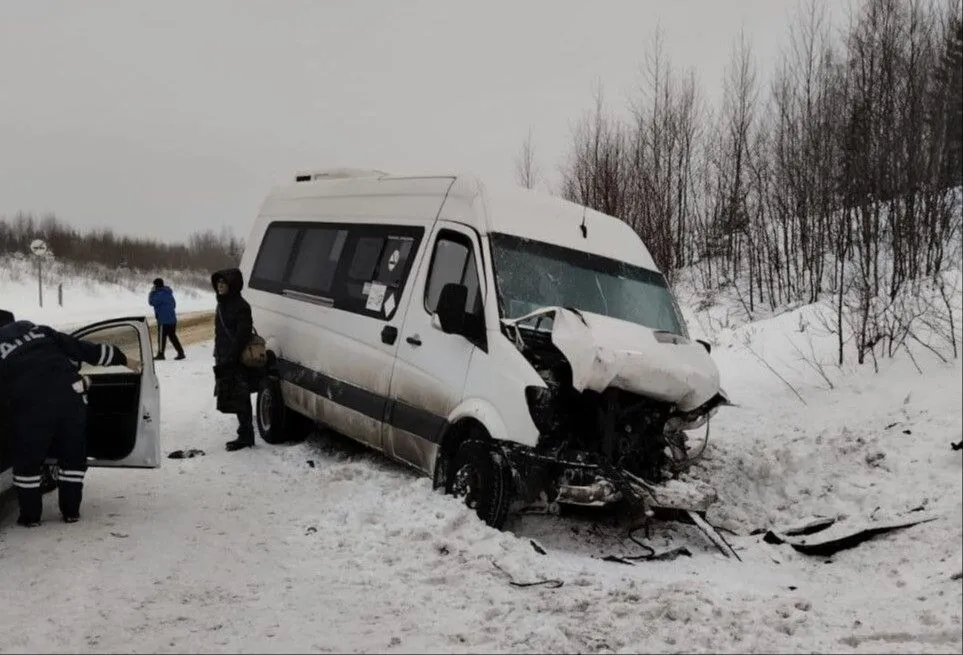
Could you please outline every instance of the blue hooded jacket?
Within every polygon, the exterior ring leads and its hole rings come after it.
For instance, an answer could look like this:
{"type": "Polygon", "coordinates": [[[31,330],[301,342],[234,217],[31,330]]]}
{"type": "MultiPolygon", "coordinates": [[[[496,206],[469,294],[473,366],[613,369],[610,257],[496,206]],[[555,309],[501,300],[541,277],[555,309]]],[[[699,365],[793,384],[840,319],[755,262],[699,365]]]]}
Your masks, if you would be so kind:
{"type": "Polygon", "coordinates": [[[162,325],[170,325],[176,323],[176,314],[175,310],[176,304],[173,293],[170,287],[166,286],[156,287],[150,291],[148,299],[149,304],[154,308],[155,317],[158,323],[162,325]]]}

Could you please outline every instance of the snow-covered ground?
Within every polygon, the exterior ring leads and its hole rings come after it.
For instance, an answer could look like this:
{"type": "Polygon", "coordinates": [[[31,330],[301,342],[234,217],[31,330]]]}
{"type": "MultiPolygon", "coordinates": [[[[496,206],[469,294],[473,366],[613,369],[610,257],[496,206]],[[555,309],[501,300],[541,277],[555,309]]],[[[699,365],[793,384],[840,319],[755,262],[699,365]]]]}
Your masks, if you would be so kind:
{"type": "MultiPolygon", "coordinates": [[[[36,270],[30,261],[0,254],[0,308],[15,312],[16,317],[65,329],[104,319],[125,316],[153,316],[153,311],[146,301],[155,275],[114,274],[115,280],[110,282],[80,276],[60,265],[49,266],[43,275],[43,306],[41,307],[36,270]],[[63,305],[58,304],[58,285],[62,285],[63,305]]],[[[194,286],[180,286],[172,282],[178,313],[212,310],[215,304],[213,291],[205,292],[194,286]]]]}
{"type": "Polygon", "coordinates": [[[902,355],[873,374],[871,366],[831,369],[832,339],[814,332],[811,307],[769,319],[710,331],[725,386],[738,407],[724,409],[711,424],[710,446],[695,475],[712,482],[722,497],[708,518],[739,534],[729,538],[744,561],[725,560],[690,526],[659,525],[646,542],[658,550],[685,544],[693,557],[626,565],[601,560],[602,556],[640,551],[612,521],[570,517],[521,517],[501,533],[483,526],[463,505],[430,489],[430,481],[339,439],[319,435],[304,443],[227,453],[222,444],[233,437],[235,421],[214,411],[208,343],[189,347],[186,362],[160,362],[164,452],[200,447],[207,455],[185,460],[168,460],[156,471],[93,470],[88,476],[81,523],[68,526],[57,521],[55,493],[46,498],[46,523],[33,531],[17,528],[15,502],[0,508],[0,627],[5,652],[125,651],[130,652],[370,652],[962,652],[963,587],[957,575],[963,567],[963,453],[949,449],[961,436],[962,363],[919,354],[922,374],[902,355]],[[750,532],[817,514],[880,518],[924,505],[938,520],[884,535],[830,557],[807,557],[786,546],[771,546],[750,532]],[[833,388],[801,358],[792,344],[825,365],[833,388]],[[509,581],[561,580],[562,586],[513,587],[509,581]]]}

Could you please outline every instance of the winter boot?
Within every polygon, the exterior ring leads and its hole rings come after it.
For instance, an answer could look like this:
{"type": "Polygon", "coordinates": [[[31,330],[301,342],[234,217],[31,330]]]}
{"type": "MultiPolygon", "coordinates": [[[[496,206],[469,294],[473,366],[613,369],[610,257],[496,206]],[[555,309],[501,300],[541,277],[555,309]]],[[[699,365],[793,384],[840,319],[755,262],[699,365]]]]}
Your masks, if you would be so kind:
{"type": "Polygon", "coordinates": [[[164,354],[162,353],[158,353],[154,358],[155,361],[159,361],[164,360],[166,359],[164,354]]]}
{"type": "Polygon", "coordinates": [[[253,447],[254,443],[253,439],[240,437],[239,438],[226,443],[226,449],[231,452],[246,448],[253,447]]]}
{"type": "Polygon", "coordinates": [[[35,527],[40,526],[41,522],[39,518],[30,517],[26,517],[22,515],[18,517],[17,524],[24,527],[35,527]]]}
{"type": "Polygon", "coordinates": [[[186,355],[182,352],[175,357],[175,360],[182,360],[186,359],[186,355]]]}
{"type": "Polygon", "coordinates": [[[63,515],[63,521],[68,524],[75,523],[79,520],[79,516],[77,515],[63,515]]]}

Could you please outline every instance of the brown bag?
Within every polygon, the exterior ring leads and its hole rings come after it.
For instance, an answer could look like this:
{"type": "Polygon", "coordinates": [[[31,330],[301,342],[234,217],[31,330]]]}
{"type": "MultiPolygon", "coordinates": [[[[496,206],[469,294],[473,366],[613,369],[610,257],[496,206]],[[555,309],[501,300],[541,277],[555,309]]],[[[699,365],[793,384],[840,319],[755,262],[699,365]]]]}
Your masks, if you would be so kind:
{"type": "MultiPolygon", "coordinates": [[[[263,368],[267,363],[266,341],[257,332],[252,325],[252,333],[245,348],[241,351],[240,358],[241,364],[249,368],[263,368]]],[[[227,332],[228,330],[226,323],[218,310],[215,311],[217,317],[227,332]]]]}
{"type": "Polygon", "coordinates": [[[267,361],[266,342],[252,327],[252,334],[247,346],[242,350],[240,359],[243,365],[250,368],[261,368],[265,366],[267,361]]]}

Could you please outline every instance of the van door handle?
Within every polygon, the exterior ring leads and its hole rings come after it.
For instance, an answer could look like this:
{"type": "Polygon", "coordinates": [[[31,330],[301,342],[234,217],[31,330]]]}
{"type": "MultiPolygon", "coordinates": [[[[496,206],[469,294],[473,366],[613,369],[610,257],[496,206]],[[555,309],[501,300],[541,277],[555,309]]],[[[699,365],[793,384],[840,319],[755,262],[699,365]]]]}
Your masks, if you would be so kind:
{"type": "Polygon", "coordinates": [[[423,345],[419,335],[415,334],[406,338],[406,341],[410,344],[417,347],[423,345]]]}
{"type": "Polygon", "coordinates": [[[388,345],[393,345],[397,339],[398,333],[398,329],[395,327],[390,325],[386,325],[383,329],[381,333],[381,338],[384,343],[388,345]]]}

